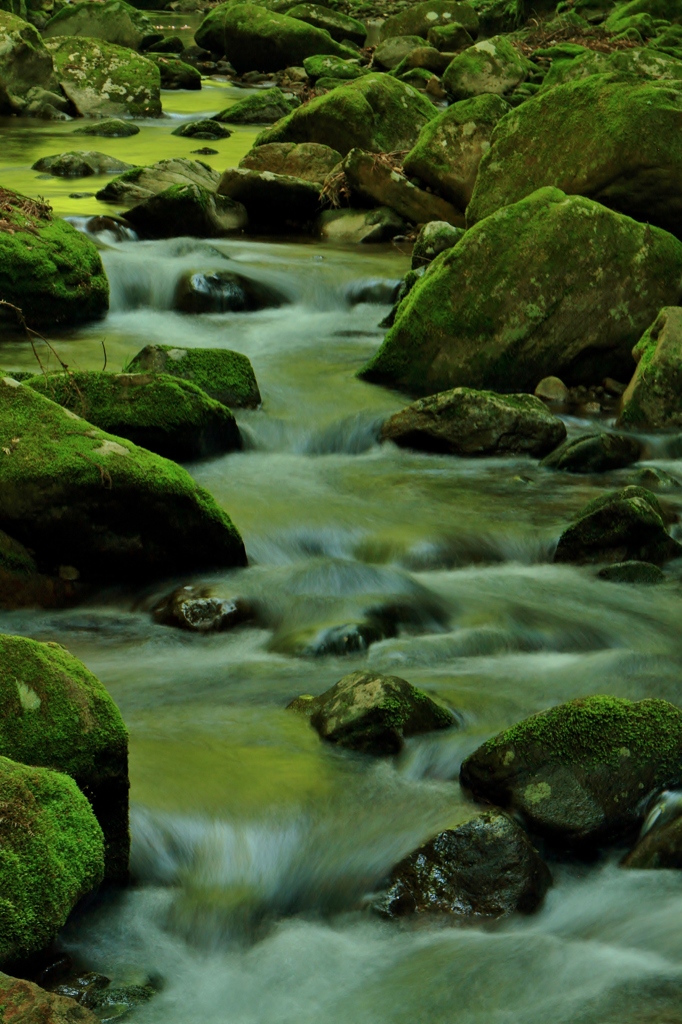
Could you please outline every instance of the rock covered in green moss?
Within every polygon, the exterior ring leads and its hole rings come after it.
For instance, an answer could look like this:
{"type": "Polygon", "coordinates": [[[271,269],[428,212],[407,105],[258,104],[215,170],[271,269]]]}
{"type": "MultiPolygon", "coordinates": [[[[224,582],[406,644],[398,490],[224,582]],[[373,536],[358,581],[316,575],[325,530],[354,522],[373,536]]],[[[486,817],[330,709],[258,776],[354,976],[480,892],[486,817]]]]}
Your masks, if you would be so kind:
{"type": "Polygon", "coordinates": [[[12,1021],[21,1024],[40,1021],[40,1024],[100,1024],[100,1019],[92,1011],[76,1002],[72,998],[46,991],[35,984],[23,979],[19,979],[0,973],[0,1016],[7,1022],[12,1021]]]}
{"type": "Polygon", "coordinates": [[[378,44],[373,55],[373,66],[381,69],[394,70],[411,51],[422,46],[424,41],[421,36],[413,35],[401,36],[390,37],[378,44]]]}
{"type": "Polygon", "coordinates": [[[460,101],[484,94],[492,94],[503,95],[509,93],[525,80],[534,67],[513,45],[506,36],[497,36],[478,42],[454,57],[443,74],[442,83],[451,100],[460,101]]]}
{"type": "Polygon", "coordinates": [[[395,69],[390,73],[406,81],[413,79],[406,74],[412,70],[428,71],[430,75],[434,74],[440,77],[452,60],[452,55],[443,53],[431,46],[423,45],[410,51],[395,69]]]}
{"type": "Polygon", "coordinates": [[[81,116],[114,117],[124,116],[141,118],[161,116],[160,81],[159,70],[154,62],[126,48],[99,40],[54,36],[46,44],[54,62],[57,79],[63,91],[81,116]]]}
{"type": "Polygon", "coordinates": [[[442,453],[472,456],[511,454],[527,454],[538,457],[551,450],[566,437],[564,422],[549,412],[540,399],[526,394],[502,395],[487,391],[477,391],[467,388],[458,388],[421,399],[389,418],[382,426],[381,441],[389,440],[401,446],[442,453]]]}
{"type": "Polygon", "coordinates": [[[599,570],[597,577],[609,582],[631,584],[652,585],[664,582],[665,576],[662,570],[657,566],[648,562],[632,560],[612,564],[599,570]]]}
{"type": "Polygon", "coordinates": [[[0,824],[0,963],[23,958],[44,948],[54,938],[78,900],[101,883],[104,871],[104,844],[102,832],[88,801],[72,779],[64,774],[44,768],[30,767],[0,756],[0,790],[2,794],[2,814],[0,824]]]}
{"type": "Polygon", "coordinates": [[[73,565],[84,578],[100,582],[143,580],[208,567],[244,566],[246,559],[242,540],[226,513],[178,466],[119,437],[111,436],[17,381],[0,379],[0,448],[10,450],[0,458],[0,527],[33,550],[39,565],[73,565]]]}
{"type": "Polygon", "coordinates": [[[616,5],[607,19],[605,25],[608,32],[616,34],[622,32],[636,24],[643,28],[647,23],[639,19],[648,19],[653,29],[657,21],[665,20],[669,22],[682,22],[682,4],[677,0],[630,0],[630,2],[616,5]]]}
{"type": "Polygon", "coordinates": [[[211,119],[203,119],[197,121],[185,123],[173,130],[174,131],[170,134],[185,138],[195,138],[211,140],[221,139],[230,137],[232,133],[229,129],[224,128],[218,121],[211,119]]]}
{"type": "Polygon", "coordinates": [[[459,24],[473,34],[477,33],[479,25],[479,18],[473,5],[467,2],[459,2],[459,0],[423,0],[423,2],[412,4],[405,10],[388,18],[381,27],[381,41],[398,36],[417,36],[425,39],[429,31],[439,25],[459,24]]]}
{"type": "Polygon", "coordinates": [[[457,244],[464,234],[464,229],[456,227],[445,221],[436,221],[425,224],[420,230],[413,247],[411,263],[411,269],[415,270],[424,267],[433,261],[437,255],[457,244]]]}
{"type": "Polygon", "coordinates": [[[145,56],[156,64],[160,74],[162,89],[197,90],[201,89],[201,74],[195,67],[183,61],[165,54],[156,54],[145,50],[145,56]]]}
{"type": "Polygon", "coordinates": [[[438,834],[393,868],[388,889],[373,906],[386,917],[396,918],[414,914],[431,914],[450,915],[456,918],[499,918],[517,912],[530,913],[539,907],[551,882],[550,872],[524,831],[509,815],[495,809],[472,814],[470,819],[438,834]]]}
{"type": "Polygon", "coordinates": [[[233,202],[243,205],[247,212],[250,228],[267,231],[305,231],[310,229],[321,207],[319,183],[283,174],[275,174],[270,171],[261,172],[241,167],[224,170],[217,189],[218,196],[226,196],[233,202]]]}
{"type": "Polygon", "coordinates": [[[169,375],[149,373],[129,374],[114,374],[97,371],[82,371],[37,376],[26,383],[30,387],[109,433],[124,437],[136,444],[166,458],[180,462],[189,461],[241,448],[241,438],[233,416],[226,406],[210,397],[193,383],[169,375]]]}
{"type": "MultiPolygon", "coordinates": [[[[398,753],[402,747],[404,738],[424,732],[451,727],[455,721],[452,712],[434,701],[425,693],[399,677],[378,675],[368,672],[356,672],[344,677],[331,688],[313,699],[306,712],[310,714],[311,723],[323,739],[335,744],[374,755],[388,755],[398,753]]],[[[298,709],[297,701],[293,701],[291,709],[298,709]]]]}
{"type": "Polygon", "coordinates": [[[213,120],[220,123],[235,124],[271,124],[290,113],[298,104],[286,97],[280,88],[274,87],[250,96],[237,102],[214,115],[213,120]]]}
{"type": "Polygon", "coordinates": [[[465,218],[449,202],[417,186],[398,170],[377,159],[374,154],[355,148],[346,157],[343,164],[345,178],[353,196],[393,209],[402,218],[417,224],[435,220],[463,226],[465,218]]]}
{"type": "Polygon", "coordinates": [[[509,106],[500,96],[488,94],[453,104],[439,114],[423,128],[415,145],[405,157],[403,164],[405,174],[419,179],[462,211],[466,210],[473,191],[481,159],[490,147],[490,140],[495,125],[510,110],[509,106]]]}
{"type": "Polygon", "coordinates": [[[304,70],[313,81],[322,78],[333,78],[339,80],[354,80],[371,72],[365,67],[361,66],[357,59],[351,60],[325,55],[308,57],[303,64],[304,70]]]}
{"type": "Polygon", "coordinates": [[[183,236],[202,238],[215,238],[241,231],[248,225],[248,215],[243,205],[227,197],[216,194],[196,184],[172,185],[158,194],[150,197],[126,212],[126,219],[143,238],[165,238],[183,236]]]}
{"type": "Polygon", "coordinates": [[[74,178],[105,174],[119,174],[131,169],[133,165],[125,163],[106,154],[93,151],[73,151],[40,158],[30,169],[60,177],[74,178]]]}
{"type": "Polygon", "coordinates": [[[662,309],[654,322],[644,333],[632,352],[638,366],[622,398],[618,424],[625,426],[648,429],[662,429],[682,426],[682,307],[670,306],[662,309]]]}
{"type": "Polygon", "coordinates": [[[647,798],[658,789],[682,782],[682,711],[665,701],[650,698],[636,702],[609,696],[593,696],[571,701],[528,718],[491,739],[463,761],[460,780],[476,796],[519,814],[531,831],[560,846],[567,847],[617,841],[632,833],[641,823],[647,798]]]}
{"type": "Polygon", "coordinates": [[[113,44],[138,50],[156,34],[153,24],[146,15],[123,0],[107,0],[103,3],[86,0],[82,2],[69,4],[61,8],[48,22],[43,30],[44,39],[59,36],[73,36],[99,39],[113,44]]]}
{"type": "Polygon", "coordinates": [[[642,487],[631,485],[618,491],[611,492],[590,502],[581,510],[576,519],[560,536],[554,558],[555,562],[584,564],[605,562],[616,563],[633,560],[650,562],[658,565],[682,555],[682,547],[667,532],[662,510],[654,495],[642,487]]]}
{"type": "Polygon", "coordinates": [[[355,57],[353,50],[335,41],[327,31],[293,18],[267,10],[261,6],[249,3],[224,3],[208,13],[194,35],[197,45],[226,58],[239,73],[255,70],[265,72],[279,71],[291,66],[300,66],[307,57],[317,54],[329,54],[345,57],[355,57]]]}
{"type": "Polygon", "coordinates": [[[373,73],[342,85],[332,91],[305,104],[258,136],[256,145],[278,142],[314,142],[330,146],[345,155],[354,147],[373,152],[387,152],[402,151],[414,145],[421,129],[436,116],[435,107],[412,87],[385,74],[373,73]]]}
{"type": "Polygon", "coordinates": [[[429,29],[427,35],[427,42],[439,50],[452,54],[468,48],[473,44],[474,40],[468,30],[461,24],[455,22],[436,26],[429,29]]]}
{"type": "Polygon", "coordinates": [[[546,188],[515,204],[505,207],[467,231],[458,244],[437,258],[401,304],[394,324],[376,356],[360,373],[366,379],[384,383],[421,395],[461,386],[508,391],[532,391],[544,376],[559,375],[569,386],[609,376],[626,380],[632,371],[631,348],[664,304],[677,301],[682,283],[682,244],[666,232],[638,223],[585,198],[546,188]]]}
{"type": "Polygon", "coordinates": [[[328,32],[332,38],[341,44],[347,40],[359,46],[363,46],[367,35],[367,30],[362,21],[327,7],[311,3],[299,3],[287,10],[287,15],[328,32]]]}
{"type": "Polygon", "coordinates": [[[678,199],[682,190],[682,142],[676,129],[682,112],[682,89],[670,82],[625,80],[618,76],[593,75],[585,79],[558,86],[523,103],[497,123],[489,152],[483,157],[466,218],[473,225],[502,206],[514,203],[542,186],[553,185],[571,194],[582,194],[645,223],[650,222],[678,234],[682,233],[682,208],[678,199]]]}
{"type": "Polygon", "coordinates": [[[623,468],[639,460],[643,451],[642,444],[636,438],[607,431],[600,432],[568,439],[543,459],[542,466],[553,470],[576,473],[601,473],[623,468]]]}
{"type": "Polygon", "coordinates": [[[192,382],[210,396],[228,406],[254,408],[262,402],[252,365],[247,357],[241,353],[221,348],[183,348],[160,345],[148,345],[124,366],[124,373],[150,373],[169,374],[192,382]]]}
{"type": "Polygon", "coordinates": [[[51,56],[47,50],[37,29],[15,14],[0,10],[0,114],[7,115],[21,113],[27,101],[27,95],[31,89],[38,88],[50,91],[59,90],[51,56]]]}
{"type": "Polygon", "coordinates": [[[549,69],[542,82],[543,91],[558,85],[597,74],[617,74],[623,76],[635,76],[653,80],[678,81],[682,80],[682,61],[666,54],[647,48],[619,50],[610,53],[580,48],[582,52],[569,59],[553,58],[549,69]]]}
{"type": "MultiPolygon", "coordinates": [[[[34,326],[54,326],[88,321],[104,315],[108,309],[109,291],[99,253],[93,242],[67,222],[53,216],[50,206],[0,187],[0,294],[4,300],[20,308],[28,324],[34,326]]],[[[0,314],[0,323],[16,325],[17,319],[12,310],[5,309],[0,314]]]]}
{"type": "Polygon", "coordinates": [[[90,801],[103,833],[105,845],[105,875],[110,881],[127,881],[129,848],[128,813],[128,746],[127,733],[119,712],[103,685],[80,661],[58,644],[37,642],[23,637],[0,634],[0,755],[25,764],[53,769],[70,776],[90,801]]]}
{"type": "Polygon", "coordinates": [[[86,124],[74,129],[73,134],[111,138],[128,137],[138,134],[140,130],[137,125],[116,118],[112,118],[86,124]]]}
{"type": "Polygon", "coordinates": [[[240,162],[239,167],[259,172],[265,171],[297,178],[316,183],[321,188],[326,177],[342,160],[341,153],[330,147],[314,143],[272,143],[252,148],[240,162]]]}
{"type": "Polygon", "coordinates": [[[180,185],[197,185],[209,191],[215,191],[220,177],[219,173],[201,161],[182,158],[160,160],[155,164],[135,168],[115,178],[96,194],[97,199],[107,202],[138,203],[173,186],[180,185]]]}

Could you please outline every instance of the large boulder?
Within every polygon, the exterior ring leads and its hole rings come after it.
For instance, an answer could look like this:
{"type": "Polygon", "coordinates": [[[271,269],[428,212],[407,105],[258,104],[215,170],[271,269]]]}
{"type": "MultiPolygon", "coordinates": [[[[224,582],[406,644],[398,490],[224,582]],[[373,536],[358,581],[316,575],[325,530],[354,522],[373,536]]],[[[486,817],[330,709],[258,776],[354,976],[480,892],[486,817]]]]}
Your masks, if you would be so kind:
{"type": "Polygon", "coordinates": [[[637,369],[621,399],[621,408],[618,422],[622,426],[649,429],[682,428],[682,308],[678,306],[664,307],[652,325],[646,330],[633,350],[633,356],[637,363],[637,369]]]}
{"type": "Polygon", "coordinates": [[[97,175],[106,175],[119,174],[131,169],[133,165],[125,163],[106,154],[95,151],[71,151],[41,158],[33,164],[31,169],[58,177],[75,178],[97,175]]]}
{"type": "Polygon", "coordinates": [[[241,353],[222,348],[182,348],[165,345],[147,345],[124,366],[124,373],[156,373],[169,374],[192,382],[213,398],[230,407],[256,408],[262,402],[252,365],[247,357],[241,353]]]}
{"type": "Polygon", "coordinates": [[[258,146],[249,151],[239,163],[239,167],[259,172],[267,171],[279,175],[284,175],[316,183],[321,187],[326,177],[342,160],[341,154],[335,149],[315,143],[303,143],[299,144],[291,143],[274,143],[258,146]]]}
{"type": "Polygon", "coordinates": [[[287,15],[328,32],[332,38],[341,43],[347,40],[359,46],[363,46],[367,35],[366,26],[360,21],[347,15],[324,6],[311,3],[299,3],[287,10],[287,15]]]}
{"type": "MultiPolygon", "coordinates": [[[[54,217],[48,205],[0,187],[0,297],[21,310],[29,326],[49,326],[66,325],[95,319],[105,314],[108,308],[109,290],[98,250],[92,241],[65,221],[54,217]]],[[[13,310],[0,309],[0,323],[17,325],[17,317],[13,310]]]]}
{"type": "Polygon", "coordinates": [[[180,462],[193,460],[241,448],[241,438],[233,416],[227,407],[209,396],[193,383],[165,374],[113,374],[95,370],[35,376],[25,384],[109,433],[124,437],[136,444],[166,458],[180,462]]]}
{"type": "Polygon", "coordinates": [[[403,302],[379,352],[360,373],[365,379],[386,383],[422,395],[461,386],[505,391],[532,391],[545,376],[558,375],[568,384],[591,383],[606,376],[627,380],[633,370],[631,348],[662,306],[677,302],[682,290],[682,244],[665,232],[634,221],[585,198],[547,188],[499,211],[467,231],[457,245],[434,260],[403,302]]]}
{"type": "Polygon", "coordinates": [[[540,399],[527,394],[505,395],[465,388],[458,388],[419,400],[391,417],[383,425],[380,439],[392,441],[401,446],[442,453],[474,456],[508,454],[527,454],[539,457],[551,450],[567,436],[564,422],[551,413],[540,399]]]}
{"type": "Polygon", "coordinates": [[[115,178],[96,194],[96,198],[109,203],[118,202],[134,205],[175,185],[197,185],[210,192],[215,192],[221,174],[201,161],[181,158],[173,158],[159,161],[153,165],[137,167],[115,178]]]}
{"type": "Polygon", "coordinates": [[[375,906],[383,915],[394,918],[414,914],[445,914],[460,918],[497,918],[517,912],[528,913],[538,909],[551,882],[550,872],[523,830],[509,815],[497,810],[475,813],[465,822],[440,833],[394,867],[388,889],[375,906]]]}
{"type": "Polygon", "coordinates": [[[355,147],[346,157],[343,166],[345,177],[352,194],[394,210],[398,215],[414,223],[420,224],[435,220],[444,221],[457,226],[464,226],[464,214],[456,210],[453,205],[443,198],[416,186],[408,177],[389,165],[377,159],[374,154],[355,147]]]}
{"type": "Polygon", "coordinates": [[[214,115],[213,119],[221,123],[234,124],[271,124],[290,113],[297,105],[286,97],[279,88],[273,87],[257,94],[251,95],[214,115]]]}
{"type": "Polygon", "coordinates": [[[601,473],[623,468],[639,460],[643,452],[643,447],[640,441],[633,437],[608,431],[601,431],[567,440],[544,458],[541,465],[545,468],[574,473],[601,473]]]}
{"type": "Polygon", "coordinates": [[[243,230],[249,221],[245,207],[226,196],[218,195],[196,184],[176,184],[149,198],[126,212],[126,219],[143,238],[165,238],[183,236],[206,238],[220,237],[243,230]]]}
{"type": "Polygon", "coordinates": [[[619,563],[632,560],[649,562],[659,565],[671,559],[682,556],[682,546],[669,536],[661,507],[653,494],[642,487],[631,485],[617,491],[608,493],[588,503],[578,514],[575,521],[561,534],[554,557],[555,562],[584,564],[599,563],[619,563]]]}
{"type": "Polygon", "coordinates": [[[101,1019],[90,1010],[69,997],[46,991],[35,984],[23,979],[19,979],[0,973],[0,1017],[9,1024],[71,1024],[100,1024],[101,1019]]]}
{"type": "Polygon", "coordinates": [[[0,115],[10,115],[22,112],[28,100],[27,95],[32,89],[59,90],[52,59],[36,28],[12,13],[0,9],[0,115]]]}
{"type": "Polygon", "coordinates": [[[415,145],[406,156],[403,163],[404,173],[421,181],[455,205],[458,210],[465,211],[472,195],[481,158],[490,147],[490,140],[495,124],[510,110],[509,106],[500,96],[488,94],[454,104],[440,113],[423,128],[415,145]]]}
{"type": "Polygon", "coordinates": [[[466,215],[472,225],[502,207],[516,202],[542,186],[553,185],[569,194],[581,194],[643,222],[657,225],[678,234],[682,234],[682,88],[670,82],[626,80],[619,76],[597,75],[556,87],[525,102],[501,120],[494,131],[490,149],[481,162],[474,192],[466,215]]]}
{"type": "Polygon", "coordinates": [[[0,528],[31,548],[39,564],[74,566],[84,578],[100,582],[141,580],[206,568],[244,566],[246,558],[241,538],[225,512],[182,468],[121,438],[112,436],[11,378],[0,379],[0,430],[2,446],[11,452],[0,461],[0,528]]]}
{"type": "Polygon", "coordinates": [[[232,202],[243,206],[247,212],[250,227],[268,232],[277,230],[281,231],[310,229],[321,207],[319,183],[283,174],[275,174],[269,171],[260,172],[241,167],[224,170],[217,189],[219,196],[225,196],[232,202]]]}
{"type": "Polygon", "coordinates": [[[155,28],[148,17],[123,0],[107,0],[103,3],[84,0],[84,2],[66,5],[49,20],[43,30],[43,38],[52,38],[56,36],[72,36],[94,38],[117,45],[137,50],[148,40],[157,35],[155,28]]]}
{"type": "Polygon", "coordinates": [[[0,826],[0,963],[21,959],[41,950],[51,942],[78,901],[102,881],[104,870],[104,844],[101,829],[87,799],[70,776],[44,768],[30,767],[0,756],[0,787],[2,794],[2,813],[0,826]]]}
{"type": "Polygon", "coordinates": [[[398,36],[417,36],[425,39],[431,29],[439,25],[459,24],[473,34],[477,33],[479,25],[479,18],[473,5],[459,0],[423,0],[423,2],[412,4],[405,10],[388,18],[381,27],[381,39],[385,40],[398,36]]]}
{"type": "Polygon", "coordinates": [[[609,54],[597,50],[585,49],[570,59],[553,59],[549,69],[542,82],[543,91],[558,85],[597,74],[617,74],[655,80],[678,81],[682,80],[682,60],[648,48],[617,50],[609,54]]]}
{"type": "Polygon", "coordinates": [[[519,814],[532,832],[562,847],[591,846],[621,839],[633,833],[642,822],[647,798],[659,789],[682,782],[682,711],[663,700],[648,699],[635,702],[609,696],[594,696],[570,701],[528,718],[486,742],[462,763],[460,781],[478,797],[519,814]]]}
{"type": "Polygon", "coordinates": [[[329,54],[345,57],[354,57],[353,50],[335,41],[328,32],[286,15],[278,14],[258,5],[240,2],[222,4],[207,14],[195,34],[196,44],[226,58],[239,73],[255,70],[263,72],[279,71],[291,66],[300,66],[305,58],[317,54],[329,54]]]}
{"type": "Polygon", "coordinates": [[[443,74],[442,83],[449,97],[454,101],[460,101],[484,94],[504,95],[510,92],[523,82],[531,71],[535,70],[535,66],[521,54],[505,36],[497,36],[478,42],[453,58],[443,74]]]}
{"type": "Polygon", "coordinates": [[[302,106],[257,137],[256,145],[279,142],[316,142],[332,147],[344,155],[356,147],[373,152],[391,152],[408,150],[416,143],[420,130],[437,115],[432,104],[412,87],[385,74],[373,73],[342,85],[302,106]]]}
{"type": "Polygon", "coordinates": [[[373,755],[391,755],[399,752],[406,737],[430,731],[451,727],[455,721],[453,713],[433,700],[424,692],[399,677],[378,675],[368,672],[356,672],[344,677],[332,687],[317,697],[301,697],[292,702],[291,708],[309,714],[312,725],[323,739],[334,744],[373,755]]]}
{"type": "Polygon", "coordinates": [[[146,51],[145,56],[156,64],[160,74],[162,89],[197,90],[201,89],[201,73],[193,66],[183,61],[164,54],[154,54],[146,51]]]}
{"type": "Polygon", "coordinates": [[[161,117],[160,80],[159,70],[154,62],[126,48],[98,40],[55,36],[47,41],[47,48],[53,59],[57,78],[63,91],[81,116],[102,117],[161,117]]]}
{"type": "Polygon", "coordinates": [[[89,800],[104,835],[105,876],[111,881],[126,882],[128,874],[129,839],[128,820],[128,756],[127,733],[119,712],[103,685],[82,663],[58,644],[38,642],[18,636],[0,635],[0,755],[25,764],[53,769],[70,776],[89,800]]]}

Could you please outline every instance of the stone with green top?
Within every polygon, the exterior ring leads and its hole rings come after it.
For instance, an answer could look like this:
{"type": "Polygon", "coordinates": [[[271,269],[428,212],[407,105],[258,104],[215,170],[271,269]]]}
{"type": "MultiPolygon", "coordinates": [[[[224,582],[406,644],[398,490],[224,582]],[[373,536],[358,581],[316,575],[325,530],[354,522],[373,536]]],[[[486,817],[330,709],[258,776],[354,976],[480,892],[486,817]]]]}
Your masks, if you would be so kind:
{"type": "MultiPolygon", "coordinates": [[[[238,101],[213,116],[212,120],[220,123],[235,124],[271,124],[293,111],[298,104],[292,99],[286,97],[278,87],[273,87],[238,101]]],[[[339,58],[308,58],[312,59],[335,59],[339,58]]]]}
{"type": "Polygon", "coordinates": [[[108,138],[129,137],[137,134],[141,131],[137,125],[115,118],[111,118],[86,124],[74,129],[73,134],[78,135],[95,136],[108,138]]]}
{"type": "Polygon", "coordinates": [[[95,151],[71,151],[40,158],[34,163],[31,169],[58,177],[77,178],[95,175],[108,175],[119,174],[131,169],[133,166],[103,153],[95,151]]]}
{"type": "Polygon", "coordinates": [[[638,27],[640,31],[644,28],[646,34],[655,34],[655,27],[653,32],[647,32],[648,22],[654,27],[659,22],[664,21],[678,23],[682,22],[682,0],[630,0],[630,2],[616,5],[605,22],[605,27],[608,32],[614,34],[619,34],[634,26],[638,27]]]}
{"type": "Polygon", "coordinates": [[[457,23],[474,35],[478,33],[479,19],[474,5],[456,0],[423,0],[423,2],[408,5],[407,9],[388,18],[381,27],[381,41],[397,36],[418,36],[425,39],[429,31],[439,25],[446,25],[457,23]]]}
{"type": "Polygon", "coordinates": [[[326,178],[342,160],[341,153],[330,147],[314,143],[289,143],[272,143],[255,147],[247,153],[240,162],[239,167],[260,172],[266,171],[280,175],[285,175],[316,183],[321,187],[326,178]]]}
{"type": "Polygon", "coordinates": [[[665,581],[665,574],[658,566],[653,563],[635,560],[630,560],[603,567],[597,574],[598,578],[614,583],[623,584],[656,585],[665,581]]]}
{"type": "Polygon", "coordinates": [[[600,431],[568,439],[544,458],[541,464],[544,468],[573,473],[603,473],[627,467],[640,459],[643,452],[643,446],[637,438],[624,434],[617,434],[611,431],[600,431]]]}
{"type": "Polygon", "coordinates": [[[639,48],[619,50],[610,53],[578,47],[581,52],[571,57],[553,57],[551,65],[543,80],[542,87],[543,91],[568,82],[586,78],[595,74],[610,74],[654,80],[677,81],[682,80],[682,61],[676,58],[650,48],[639,48]]]}
{"type": "Polygon", "coordinates": [[[150,19],[140,11],[123,0],[107,0],[103,3],[84,0],[84,2],[72,3],[63,6],[47,23],[43,31],[43,37],[67,36],[93,38],[99,39],[113,44],[138,50],[149,40],[156,35],[156,31],[150,19]]]}
{"type": "Polygon", "coordinates": [[[36,28],[15,14],[0,10],[0,115],[20,114],[28,100],[27,94],[35,87],[49,91],[59,91],[51,56],[36,28]]]}
{"type": "Polygon", "coordinates": [[[465,233],[463,228],[454,226],[445,221],[430,221],[421,228],[413,247],[411,262],[412,271],[425,267],[445,250],[451,248],[459,242],[465,233]]]}
{"type": "Polygon", "coordinates": [[[391,70],[397,67],[407,55],[415,49],[424,46],[424,40],[421,36],[413,35],[391,37],[378,44],[373,55],[373,67],[381,69],[391,70]]]}
{"type": "Polygon", "coordinates": [[[618,422],[620,426],[644,429],[662,429],[682,427],[682,307],[670,306],[662,309],[651,326],[646,330],[633,349],[633,356],[637,364],[635,373],[622,397],[618,422]]]}
{"type": "Polygon", "coordinates": [[[194,138],[210,140],[222,139],[230,137],[232,132],[216,120],[212,119],[202,119],[200,120],[186,123],[179,126],[171,132],[172,135],[187,138],[194,138]]]}
{"type": "Polygon", "coordinates": [[[328,32],[337,42],[342,43],[348,40],[358,46],[363,46],[367,35],[367,29],[362,21],[327,7],[311,3],[299,3],[287,10],[287,15],[328,32]]]}
{"type": "Polygon", "coordinates": [[[220,178],[220,174],[202,161],[185,158],[173,158],[159,161],[153,165],[137,167],[114,178],[95,195],[97,199],[107,202],[118,202],[133,205],[176,185],[195,185],[214,193],[220,178]]]}
{"type": "Polygon", "coordinates": [[[304,69],[310,78],[314,80],[329,77],[339,80],[354,80],[371,72],[365,67],[361,66],[357,60],[348,60],[326,55],[318,55],[306,59],[303,64],[304,69]]]}
{"type": "Polygon", "coordinates": [[[165,345],[148,345],[139,352],[123,368],[123,373],[158,373],[169,374],[192,382],[213,398],[229,407],[255,408],[261,404],[261,397],[250,360],[244,354],[224,348],[184,348],[165,345]]]}
{"type": "Polygon", "coordinates": [[[160,74],[162,89],[195,90],[201,89],[201,74],[195,67],[183,61],[166,54],[156,54],[145,50],[145,56],[156,64],[160,74]]]}
{"type": "Polygon", "coordinates": [[[56,36],[48,39],[46,46],[53,60],[57,79],[64,93],[81,116],[100,117],[131,117],[144,118],[161,116],[160,73],[154,62],[126,48],[99,40],[56,36]]]}
{"type": "Polygon", "coordinates": [[[451,101],[460,101],[484,94],[506,95],[519,86],[536,67],[517,50],[507,36],[498,36],[479,41],[453,58],[443,74],[442,83],[451,101]]]}

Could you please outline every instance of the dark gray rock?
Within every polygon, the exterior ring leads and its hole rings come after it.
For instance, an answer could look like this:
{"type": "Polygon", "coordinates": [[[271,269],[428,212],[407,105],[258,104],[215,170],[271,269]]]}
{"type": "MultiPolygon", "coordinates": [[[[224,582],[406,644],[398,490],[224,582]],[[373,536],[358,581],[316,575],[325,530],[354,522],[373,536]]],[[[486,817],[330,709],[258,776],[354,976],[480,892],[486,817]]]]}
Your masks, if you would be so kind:
{"type": "Polygon", "coordinates": [[[642,456],[643,446],[636,438],[608,432],[602,432],[567,440],[545,458],[540,465],[546,468],[575,473],[600,473],[625,467],[637,461],[642,456]]]}

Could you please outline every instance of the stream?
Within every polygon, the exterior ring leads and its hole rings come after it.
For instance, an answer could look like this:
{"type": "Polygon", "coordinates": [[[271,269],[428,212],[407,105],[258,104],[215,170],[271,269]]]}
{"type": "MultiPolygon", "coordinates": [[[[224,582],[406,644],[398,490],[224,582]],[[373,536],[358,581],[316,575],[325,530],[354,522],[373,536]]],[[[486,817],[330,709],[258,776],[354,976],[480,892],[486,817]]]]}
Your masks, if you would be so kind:
{"type": "MultiPolygon", "coordinates": [[[[50,339],[71,368],[117,370],[146,343],[223,347],[246,353],[252,362],[263,398],[262,409],[236,412],[245,450],[186,467],[224,505],[245,539],[250,568],[175,580],[142,591],[111,590],[75,610],[2,612],[0,630],[62,643],[104,681],[129,726],[134,887],[96,899],[72,919],[59,940],[81,966],[127,984],[153,979],[161,991],[127,1018],[133,1024],[670,1024],[682,1022],[682,879],[673,871],[623,871],[615,859],[583,864],[550,863],[555,883],[539,913],[482,926],[400,925],[373,917],[366,905],[393,865],[424,840],[467,816],[467,803],[457,784],[460,761],[487,737],[541,708],[592,693],[665,698],[682,706],[682,570],[670,567],[664,585],[647,588],[606,583],[589,569],[551,564],[552,548],[570,516],[591,498],[628,480],[632,469],[590,478],[549,472],[529,458],[464,459],[412,452],[376,442],[380,422],[407,403],[405,397],[355,379],[355,373],[380,344],[387,305],[355,301],[361,284],[398,280],[409,268],[409,256],[390,246],[333,247],[313,242],[176,239],[162,242],[112,241],[101,251],[112,292],[107,319],[50,339]],[[306,720],[283,710],[295,695],[322,692],[348,672],[365,668],[397,675],[436,694],[457,712],[458,728],[409,741],[399,759],[372,759],[323,745],[306,720]],[[148,610],[170,588],[210,582],[219,594],[248,598],[265,610],[268,625],[202,637],[154,624],[148,610]],[[184,315],[171,310],[173,289],[182,272],[230,265],[283,291],[291,304],[254,313],[184,315]],[[309,653],[327,628],[361,620],[369,608],[400,605],[408,622],[399,635],[344,658],[309,653]]],[[[202,143],[169,135],[180,120],[210,115],[246,94],[216,78],[198,92],[162,94],[167,116],[128,139],[70,139],[73,123],[2,120],[1,184],[33,196],[43,195],[60,215],[78,218],[118,210],[72,192],[95,192],[105,179],[67,180],[40,176],[29,168],[38,157],[73,148],[93,148],[135,164],[189,153],[202,143]]],[[[219,169],[236,164],[252,144],[256,130],[239,127],[206,161],[219,169]]],[[[4,371],[35,367],[30,345],[18,338],[0,343],[4,371]]],[[[669,459],[661,442],[647,437],[646,462],[682,479],[682,462],[669,459]]],[[[571,435],[594,429],[593,421],[568,419],[571,435]]],[[[682,487],[661,495],[682,511],[682,487]]]]}

